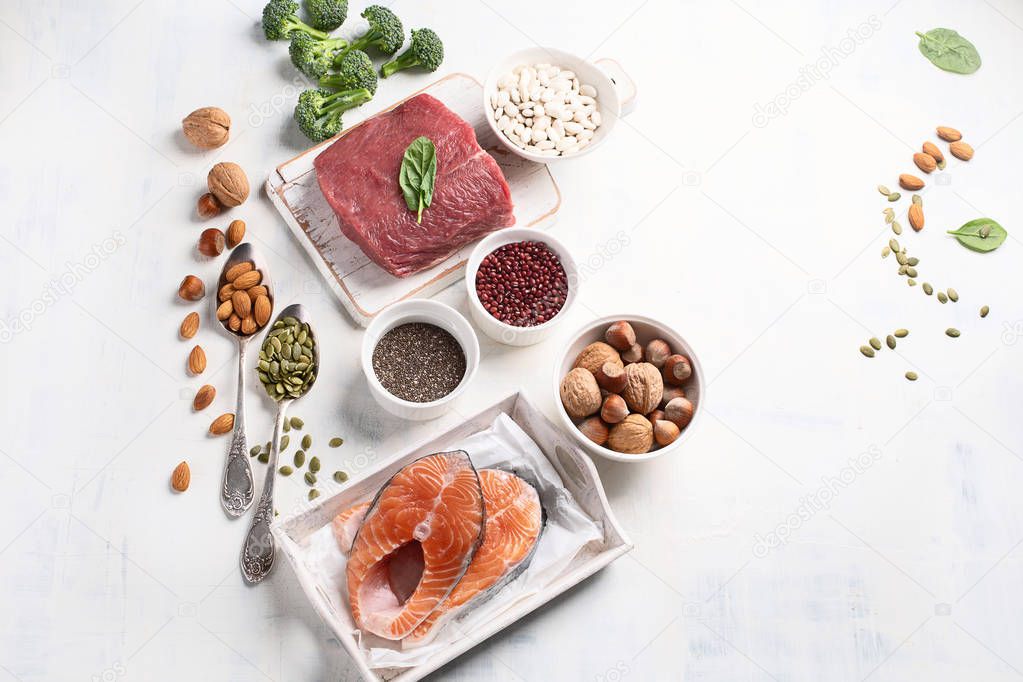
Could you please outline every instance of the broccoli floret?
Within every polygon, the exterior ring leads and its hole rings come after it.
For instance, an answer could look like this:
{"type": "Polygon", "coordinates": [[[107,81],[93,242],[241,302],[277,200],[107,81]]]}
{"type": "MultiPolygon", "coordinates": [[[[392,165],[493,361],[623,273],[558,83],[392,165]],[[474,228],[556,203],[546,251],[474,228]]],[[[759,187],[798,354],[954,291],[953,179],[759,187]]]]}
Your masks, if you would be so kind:
{"type": "Polygon", "coordinates": [[[311,18],[311,22],[314,27],[327,31],[331,31],[342,25],[347,17],[348,7],[348,0],[305,0],[304,5],[311,18]]]}
{"type": "Polygon", "coordinates": [[[375,94],[378,78],[369,56],[361,50],[352,50],[343,55],[338,63],[338,72],[325,75],[318,80],[321,87],[337,90],[346,90],[364,88],[375,94]]]}
{"type": "Polygon", "coordinates": [[[333,64],[337,53],[347,47],[349,41],[339,38],[330,38],[323,40],[319,40],[304,33],[295,32],[292,36],[289,51],[292,63],[304,74],[313,79],[318,79],[326,75],[333,64]]]}
{"type": "Polygon", "coordinates": [[[385,78],[400,70],[417,66],[431,72],[436,70],[443,61],[444,54],[443,43],[437,34],[429,28],[413,29],[411,43],[408,49],[391,61],[381,65],[381,75],[385,78]]]}
{"type": "Polygon", "coordinates": [[[294,117],[303,133],[314,142],[321,142],[339,133],[343,127],[342,115],[345,111],[369,101],[373,95],[366,89],[347,90],[334,93],[324,89],[309,89],[301,93],[294,112],[294,117]]]}
{"type": "Polygon", "coordinates": [[[293,32],[302,32],[316,38],[325,39],[329,37],[326,33],[315,29],[301,21],[297,16],[298,3],[291,0],[270,0],[263,10],[262,17],[262,26],[267,40],[280,40],[289,38],[293,32]]]}
{"type": "Polygon", "coordinates": [[[399,49],[404,41],[404,30],[400,19],[387,8],[377,5],[370,5],[360,15],[369,22],[369,28],[367,32],[351,42],[349,49],[357,49],[365,51],[369,47],[373,47],[386,54],[391,55],[399,49]]]}

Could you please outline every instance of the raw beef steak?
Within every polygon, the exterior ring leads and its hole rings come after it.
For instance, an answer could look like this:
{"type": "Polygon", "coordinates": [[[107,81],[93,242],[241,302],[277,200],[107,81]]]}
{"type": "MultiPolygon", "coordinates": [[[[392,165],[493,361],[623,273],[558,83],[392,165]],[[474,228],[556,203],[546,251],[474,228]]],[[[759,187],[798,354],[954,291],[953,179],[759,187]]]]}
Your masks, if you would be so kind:
{"type": "Polygon", "coordinates": [[[370,259],[395,276],[404,277],[439,263],[463,246],[496,229],[514,224],[510,191],[497,162],[479,147],[472,127],[435,98],[421,93],[390,111],[367,120],[344,135],[314,160],[321,190],[338,217],[343,234],[357,244],[370,259]],[[405,203],[398,181],[401,164],[406,147],[419,136],[429,136],[437,150],[437,177],[431,206],[424,211],[421,225],[405,203]]]}

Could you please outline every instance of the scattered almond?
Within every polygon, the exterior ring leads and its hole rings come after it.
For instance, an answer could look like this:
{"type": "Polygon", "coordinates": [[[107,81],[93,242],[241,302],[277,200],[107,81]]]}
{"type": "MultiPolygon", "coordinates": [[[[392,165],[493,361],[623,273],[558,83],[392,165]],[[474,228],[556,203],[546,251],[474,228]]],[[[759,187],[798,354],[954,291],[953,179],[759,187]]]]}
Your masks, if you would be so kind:
{"type": "Polygon", "coordinates": [[[228,269],[225,275],[226,282],[233,282],[237,277],[254,269],[254,264],[250,261],[244,261],[237,264],[228,269]]]}
{"type": "Polygon", "coordinates": [[[209,428],[209,433],[213,435],[223,435],[232,431],[234,427],[234,421],[235,417],[233,413],[224,413],[214,419],[209,428]]]}
{"type": "Polygon", "coordinates": [[[191,351],[188,358],[188,370],[194,375],[200,374],[206,369],[207,363],[207,359],[204,351],[199,345],[195,345],[191,351]]]}
{"type": "Polygon", "coordinates": [[[935,158],[928,154],[920,152],[913,154],[913,160],[914,162],[920,170],[926,173],[931,173],[937,168],[937,162],[935,158]]]}
{"type": "Polygon", "coordinates": [[[236,290],[245,290],[261,283],[262,277],[261,273],[257,270],[250,270],[240,275],[233,280],[231,282],[235,289],[236,290]]]}
{"type": "Polygon", "coordinates": [[[924,188],[925,184],[923,180],[911,174],[901,174],[899,177],[899,183],[902,188],[908,191],[917,191],[924,188]]]}
{"type": "Polygon", "coordinates": [[[210,405],[213,401],[216,395],[216,388],[208,384],[202,386],[197,392],[193,400],[193,409],[196,411],[201,411],[210,405]]]}
{"type": "Polygon", "coordinates": [[[908,219],[911,226],[914,230],[918,232],[924,228],[924,213],[920,204],[913,203],[910,207],[908,213],[908,219]]]}
{"type": "Polygon", "coordinates": [[[180,335],[183,339],[190,339],[194,337],[198,330],[200,325],[200,318],[197,312],[192,312],[185,316],[185,317],[181,323],[179,331],[180,335]]]}
{"type": "Polygon", "coordinates": [[[950,153],[957,158],[964,161],[968,161],[972,159],[974,151],[971,145],[961,141],[954,141],[950,146],[950,153]]]}
{"type": "Polygon", "coordinates": [[[944,155],[937,146],[930,142],[925,142],[922,147],[922,151],[933,158],[938,163],[944,161],[944,155]]]}
{"type": "Polygon", "coordinates": [[[939,126],[936,130],[938,137],[947,142],[955,142],[962,139],[961,133],[957,130],[951,127],[939,126]]]}
{"type": "Polygon", "coordinates": [[[190,482],[190,470],[187,462],[181,461],[172,472],[171,481],[172,489],[178,492],[183,492],[188,489],[190,482]]]}
{"type": "Polygon", "coordinates": [[[239,244],[243,240],[246,230],[246,223],[240,219],[236,219],[229,224],[226,235],[227,246],[232,249],[239,244]]]}

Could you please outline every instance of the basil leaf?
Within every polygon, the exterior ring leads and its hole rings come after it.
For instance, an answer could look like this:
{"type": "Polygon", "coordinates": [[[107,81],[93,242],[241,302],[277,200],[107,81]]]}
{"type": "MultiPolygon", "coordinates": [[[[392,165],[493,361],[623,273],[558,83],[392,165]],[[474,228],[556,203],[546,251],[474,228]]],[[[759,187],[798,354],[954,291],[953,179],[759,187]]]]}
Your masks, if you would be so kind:
{"type": "Polygon", "coordinates": [[[984,253],[997,249],[1005,240],[1007,236],[1007,231],[995,221],[988,218],[980,218],[968,222],[957,230],[948,231],[948,234],[954,235],[961,245],[971,250],[984,253]]]}
{"type": "Polygon", "coordinates": [[[437,169],[436,149],[434,144],[428,137],[422,136],[415,139],[405,150],[399,174],[399,184],[402,190],[404,198],[409,210],[417,213],[417,222],[422,223],[422,213],[432,202],[437,169]]]}
{"type": "Polygon", "coordinates": [[[935,28],[924,34],[916,32],[920,38],[919,47],[920,52],[936,66],[946,71],[963,74],[972,74],[981,67],[981,57],[973,44],[954,30],[942,28],[935,28]]]}

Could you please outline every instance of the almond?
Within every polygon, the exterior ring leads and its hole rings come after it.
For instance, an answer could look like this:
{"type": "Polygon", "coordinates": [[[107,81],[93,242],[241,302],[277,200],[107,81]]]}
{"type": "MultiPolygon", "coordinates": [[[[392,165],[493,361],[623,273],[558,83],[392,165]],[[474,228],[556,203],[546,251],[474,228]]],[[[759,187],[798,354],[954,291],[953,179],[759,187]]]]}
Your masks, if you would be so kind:
{"type": "Polygon", "coordinates": [[[237,332],[240,330],[241,324],[241,319],[236,313],[232,313],[228,319],[227,324],[228,328],[232,331],[237,332]]]}
{"type": "Polygon", "coordinates": [[[233,307],[232,300],[228,299],[221,303],[218,307],[216,313],[217,320],[223,321],[227,320],[232,314],[234,312],[233,307]]]}
{"type": "Polygon", "coordinates": [[[908,191],[917,191],[923,188],[925,184],[923,180],[911,174],[901,174],[899,177],[899,183],[902,188],[908,191]]]}
{"type": "Polygon", "coordinates": [[[213,435],[223,435],[232,431],[234,427],[234,420],[235,418],[233,413],[224,413],[214,419],[209,428],[209,433],[213,435]]]}
{"type": "Polygon", "coordinates": [[[908,214],[908,219],[911,226],[914,230],[918,232],[924,228],[924,214],[922,208],[919,204],[912,204],[909,209],[908,214]]]}
{"type": "Polygon", "coordinates": [[[937,165],[936,159],[929,154],[918,152],[913,155],[913,160],[914,162],[920,170],[926,173],[931,173],[936,169],[937,165]]]}
{"type": "Polygon", "coordinates": [[[227,282],[232,282],[241,275],[254,269],[254,264],[249,261],[244,261],[229,268],[225,274],[225,278],[227,282]]]}
{"type": "Polygon", "coordinates": [[[258,327],[253,317],[251,315],[242,319],[240,327],[241,333],[245,335],[251,335],[257,331],[258,327]]]}
{"type": "Polygon", "coordinates": [[[930,142],[925,142],[922,147],[922,151],[933,158],[938,163],[944,161],[944,157],[943,154],[937,146],[930,142]]]}
{"type": "MultiPolygon", "coordinates": [[[[272,311],[272,307],[269,299],[267,295],[263,294],[256,296],[253,308],[253,312],[256,324],[260,327],[265,326],[269,320],[272,311]]],[[[249,291],[250,295],[254,289],[250,289],[249,291]]]]}
{"type": "Polygon", "coordinates": [[[257,270],[251,270],[240,275],[231,282],[236,290],[243,290],[248,289],[256,285],[260,284],[262,277],[261,273],[257,270]]]}
{"type": "Polygon", "coordinates": [[[193,338],[199,329],[200,319],[197,312],[191,312],[185,317],[181,323],[179,331],[180,335],[183,339],[189,339],[193,338]]]}
{"type": "Polygon", "coordinates": [[[193,409],[196,411],[201,411],[210,405],[214,400],[216,393],[216,389],[211,385],[207,384],[202,386],[197,392],[193,400],[193,409]]]}
{"type": "Polygon", "coordinates": [[[248,317],[251,311],[252,302],[248,294],[244,291],[238,291],[236,290],[232,296],[231,301],[234,311],[239,317],[244,318],[248,317]]]}
{"type": "Polygon", "coordinates": [[[173,489],[178,492],[183,492],[188,489],[190,482],[190,470],[186,461],[181,461],[173,471],[171,479],[171,485],[173,489]]]}
{"type": "Polygon", "coordinates": [[[244,237],[246,229],[246,225],[244,221],[236,219],[229,224],[226,234],[227,246],[232,249],[240,243],[244,237]]]}
{"type": "Polygon", "coordinates": [[[195,345],[191,351],[188,358],[188,370],[194,375],[200,374],[206,369],[207,361],[205,353],[201,346],[195,345]]]}
{"type": "Polygon", "coordinates": [[[257,285],[246,290],[250,297],[254,299],[259,296],[265,296],[269,297],[269,292],[265,285],[257,285]]]}
{"type": "Polygon", "coordinates": [[[972,159],[974,152],[973,148],[967,143],[960,141],[955,141],[950,146],[950,153],[957,158],[964,161],[968,161],[972,159]]]}
{"type": "Polygon", "coordinates": [[[218,293],[218,300],[222,302],[229,300],[232,296],[235,290],[232,284],[228,283],[221,287],[218,293]]]}
{"type": "Polygon", "coordinates": [[[961,140],[962,136],[959,131],[951,127],[939,126],[936,130],[938,137],[947,142],[955,142],[961,140]]]}

